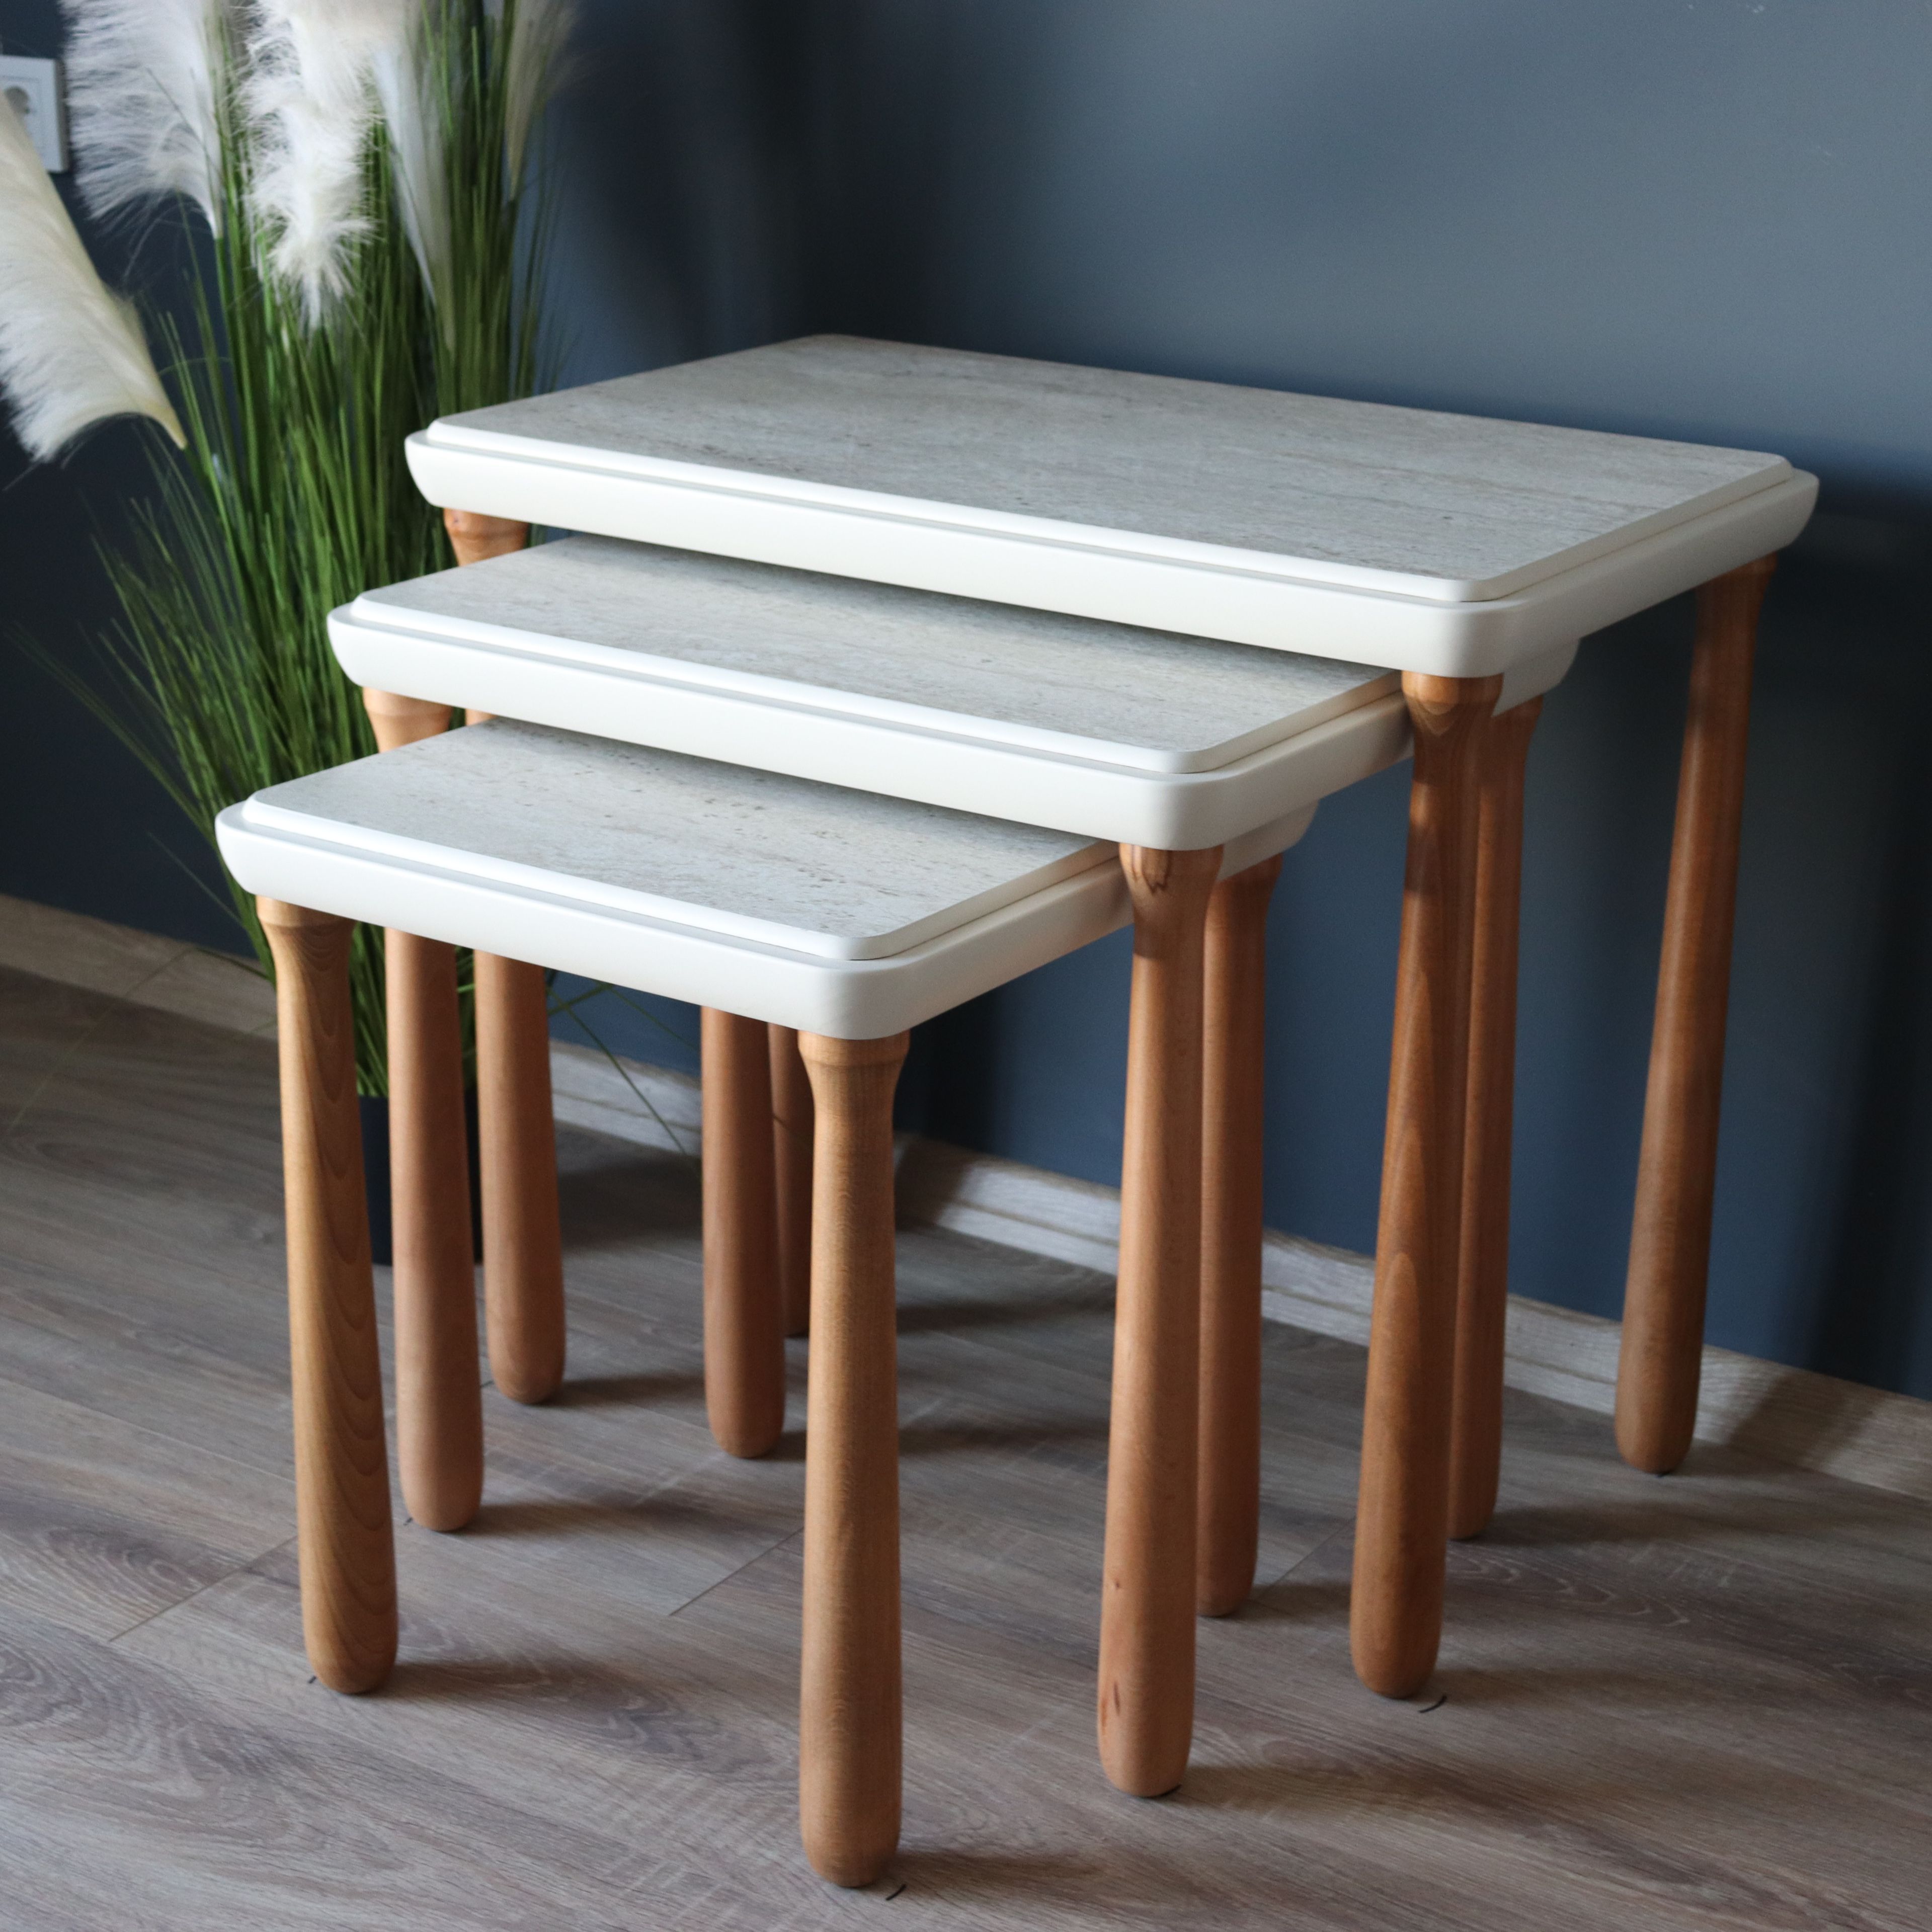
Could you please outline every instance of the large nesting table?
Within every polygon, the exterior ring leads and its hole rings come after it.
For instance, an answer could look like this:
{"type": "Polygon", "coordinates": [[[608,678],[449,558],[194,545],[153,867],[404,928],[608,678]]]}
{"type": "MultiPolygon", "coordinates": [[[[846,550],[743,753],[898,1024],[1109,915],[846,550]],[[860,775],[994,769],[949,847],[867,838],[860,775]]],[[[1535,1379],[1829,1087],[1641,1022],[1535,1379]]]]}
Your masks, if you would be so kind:
{"type": "MultiPolygon", "coordinates": [[[[1618,1417],[1619,1445],[1640,1467],[1674,1467],[1694,1424],[1751,657],[1772,555],[1803,526],[1816,482],[1774,455],[829,336],[805,339],[444,419],[410,440],[412,471],[432,502],[476,513],[1398,670],[1415,733],[1415,758],[1352,1608],[1356,1667],[1374,1688],[1403,1694],[1426,1679],[1439,1640],[1444,1530],[1474,1533],[1493,1506],[1499,1415],[1522,772],[1534,702],[1493,723],[1504,676],[1660,600],[1697,588],[1697,629],[1633,1238],[1618,1417]]],[[[1185,1070],[1160,1095],[1170,1124],[1190,1110],[1185,1070]]]]}

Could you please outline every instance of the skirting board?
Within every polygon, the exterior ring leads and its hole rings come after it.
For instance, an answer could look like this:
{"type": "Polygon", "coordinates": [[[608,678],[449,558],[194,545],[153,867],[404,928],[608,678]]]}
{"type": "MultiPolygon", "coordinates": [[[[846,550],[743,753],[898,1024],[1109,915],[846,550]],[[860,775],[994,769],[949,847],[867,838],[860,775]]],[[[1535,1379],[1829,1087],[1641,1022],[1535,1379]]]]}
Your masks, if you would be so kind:
{"type": "MultiPolygon", "coordinates": [[[[1932,1501],[1932,1403],[1707,1346],[1696,1436],[1777,1462],[1932,1501]]],[[[87,917],[0,896],[0,964],[233,1030],[266,1034],[273,1029],[273,994],[252,964],[87,917]]],[[[1120,1202],[1116,1190],[909,1136],[901,1142],[898,1173],[901,1216],[1112,1274],[1117,1264],[1120,1202]]],[[[558,1120],[633,1143],[697,1154],[699,1120],[698,1083],[685,1076],[562,1042],[552,1043],[553,1080],[558,1120]]],[[[1613,1322],[1512,1296],[1509,1308],[1505,1377],[1510,1386],[1607,1415],[1613,1408],[1618,1328],[1613,1322]]],[[[1270,1318],[1354,1343],[1366,1342],[1373,1268],[1370,1258],[1269,1230],[1264,1240],[1264,1303],[1270,1318]]]]}
{"type": "MultiPolygon", "coordinates": [[[[1696,1437],[1777,1462],[1932,1501],[1932,1403],[1708,1346],[1705,1350],[1696,1437]]],[[[1111,1274],[1117,1268],[1120,1210],[1118,1191],[910,1135],[902,1138],[898,1159],[898,1214],[905,1222],[932,1225],[1111,1274]]],[[[587,1047],[554,1042],[551,1065],[558,1119],[644,1144],[697,1152],[699,1120],[698,1084],[688,1076],[610,1058],[587,1047]]],[[[1613,1322],[1513,1295],[1509,1301],[1505,1375],[1509,1386],[1607,1415],[1613,1411],[1619,1328],[1613,1322]]],[[[1275,1321],[1358,1344],[1366,1343],[1373,1275],[1372,1258],[1270,1230],[1264,1235],[1264,1312],[1275,1321]]]]}

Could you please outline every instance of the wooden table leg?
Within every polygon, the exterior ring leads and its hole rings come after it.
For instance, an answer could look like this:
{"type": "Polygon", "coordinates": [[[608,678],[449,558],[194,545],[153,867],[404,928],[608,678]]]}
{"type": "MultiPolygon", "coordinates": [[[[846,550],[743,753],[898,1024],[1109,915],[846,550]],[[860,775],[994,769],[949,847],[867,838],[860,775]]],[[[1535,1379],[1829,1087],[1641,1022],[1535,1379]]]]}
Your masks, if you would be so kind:
{"type": "Polygon", "coordinates": [[[1449,1436],[1456,1310],[1481,744],[1502,680],[1444,679],[1411,673],[1404,676],[1415,742],[1366,1390],[1352,1603],[1352,1646],[1357,1672],[1367,1686],[1387,1696],[1408,1696],[1427,1681],[1439,1646],[1448,1520],[1449,1436]]]}
{"type": "Polygon", "coordinates": [[[796,1030],[774,1024],[768,1029],[773,1127],[778,1254],[784,1333],[794,1336],[807,1333],[809,1319],[813,1104],[810,1080],[800,1054],[796,1030]]]}
{"type": "Polygon", "coordinates": [[[1201,1258],[1202,983],[1204,927],[1220,862],[1220,848],[1175,853],[1124,845],[1120,854],[1136,913],[1100,1657],[1098,1729],[1101,1762],[1114,1784],[1134,1796],[1154,1796],[1174,1789],[1184,1774],[1191,1744],[1194,1689],[1196,1528],[1201,1258]]]}
{"type": "Polygon", "coordinates": [[[398,1451],[403,1496],[412,1520],[434,1531],[454,1531],[470,1522],[482,1499],[484,1448],[463,1060],[454,948],[392,930],[386,936],[386,957],[390,1093],[398,1451]]]}
{"type": "Polygon", "coordinates": [[[1758,616],[1775,560],[1768,556],[1705,584],[1697,593],[1697,624],[1682,764],[1625,1298],[1616,1416],[1618,1446],[1627,1462],[1650,1473],[1666,1474],[1682,1461],[1694,1434],[1699,1392],[1750,692],[1758,616]]]}
{"type": "Polygon", "coordinates": [[[256,908],[276,964],[301,1594],[306,1648],[317,1678],[339,1692],[364,1692],[382,1684],[394,1665],[398,1635],[397,1598],[380,1360],[356,1096],[354,1035],[348,968],[351,922],[264,898],[256,908]]]}
{"type": "MultiPolygon", "coordinates": [[[[566,1320],[549,1054],[548,1000],[542,968],[480,952],[474,956],[486,1314],[491,1377],[502,1392],[521,1403],[547,1400],[562,1382],[566,1355],[566,1320]]],[[[524,521],[446,508],[443,522],[459,565],[469,566],[519,550],[527,546],[530,526],[524,521]]],[[[490,714],[472,709],[465,716],[471,725],[488,722],[490,714]]]]}
{"type": "Polygon", "coordinates": [[[1259,1505],[1265,940],[1267,908],[1282,864],[1279,854],[1216,884],[1209,904],[1204,946],[1202,1209],[1196,1610],[1204,1616],[1224,1616],[1245,1601],[1252,1589],[1256,1560],[1259,1505]]]}
{"type": "Polygon", "coordinates": [[[800,1781],[802,1836],[813,1867],[835,1884],[862,1886],[877,1877],[897,1845],[901,1808],[902,1718],[892,1100],[909,1036],[851,1042],[801,1033],[798,1044],[812,1083],[817,1115],[804,1555],[800,1781]]]}
{"type": "Polygon", "coordinates": [[[1528,745],[1543,705],[1539,696],[1495,717],[1484,737],[1476,874],[1450,1473],[1450,1535],[1461,1539],[1478,1535],[1492,1518],[1498,1489],[1508,1287],[1524,781],[1528,745]]]}
{"type": "MultiPolygon", "coordinates": [[[[458,1529],[471,1520],[482,1498],[483,1441],[460,1022],[454,948],[392,928],[386,934],[385,953],[391,1135],[398,1461],[404,1500],[414,1520],[439,1532],[458,1529]]],[[[442,734],[450,728],[451,706],[370,689],[363,696],[382,752],[442,734]]]]}
{"type": "Polygon", "coordinates": [[[476,1022],[486,1319],[491,1376],[502,1394],[521,1403],[541,1402],[555,1392],[562,1378],[566,1352],[566,1323],[554,1134],[550,1078],[547,992],[543,969],[536,965],[480,952],[475,955],[476,1022]]]}
{"type": "Polygon", "coordinates": [[[701,1010],[703,1262],[705,1380],[710,1426],[720,1446],[733,1455],[752,1458],[767,1454],[783,1433],[785,1406],[785,1366],[775,1211],[774,1142],[769,1035],[766,1023],[708,1007],[701,1010]]]}
{"type": "Polygon", "coordinates": [[[528,522],[500,518],[479,512],[447,508],[443,513],[443,524],[459,566],[466,566],[520,550],[527,547],[530,529],[528,522]]]}

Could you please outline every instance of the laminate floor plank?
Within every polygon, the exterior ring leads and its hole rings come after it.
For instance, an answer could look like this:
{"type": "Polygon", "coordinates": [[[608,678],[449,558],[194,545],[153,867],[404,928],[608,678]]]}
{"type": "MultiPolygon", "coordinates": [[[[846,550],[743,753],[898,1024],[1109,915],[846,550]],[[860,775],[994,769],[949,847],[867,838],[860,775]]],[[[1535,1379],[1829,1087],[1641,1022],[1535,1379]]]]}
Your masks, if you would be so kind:
{"type": "Polygon", "coordinates": [[[160,1436],[286,1477],[293,1468],[285,1334],[279,1371],[239,1360],[173,1323],[166,1298],[158,1295],[92,1299],[61,1292],[57,1270],[23,1268],[12,1257],[0,1256],[0,1361],[9,1376],[79,1408],[94,1410],[160,1436]]]}
{"type": "Polygon", "coordinates": [[[196,1450],[47,1395],[10,1378],[0,1378],[0,1603],[35,1610],[78,1631],[109,1636],[193,1594],[249,1561],[287,1534],[293,1484],[213,1454],[196,1450]]]}
{"type": "Polygon", "coordinates": [[[186,1020],[0,972],[0,1924],[38,1931],[495,1932],[495,1928],[815,1932],[880,1917],[938,1932],[1088,1932],[1119,1927],[1442,1932],[1926,1932],[1932,1861],[1932,1511],[1907,1499],[1699,1448],[1682,1475],[1658,1483],[1618,1463],[1604,1419],[1513,1393],[1498,1514],[1482,1539],[1453,1548],[1442,1665],[1424,1696],[1392,1703],[1363,1691],[1348,1666],[1347,1601],[1364,1364],[1358,1348],[1271,1327],[1264,1340],[1263,1588],[1234,1616],[1201,1624],[1198,1749],[1182,1792],[1157,1804],[1122,1798],[1098,1772],[1092,1714],[1111,1360],[1112,1283],[1086,1270],[920,1227],[899,1239],[907,1745],[904,1850],[880,1886],[854,1896],[820,1885],[797,1849],[795,1783],[806,1343],[789,1343],[790,1428],[770,1457],[741,1462],[717,1450],[704,1421],[698,1192],[688,1162],[570,1130],[559,1135],[571,1330],[568,1377],[552,1403],[523,1409],[486,1388],[488,1480],[476,1525],[448,1537],[398,1520],[401,1659],[382,1694],[344,1700],[308,1681],[295,1584],[273,1048],[186,1020]]]}
{"type": "Polygon", "coordinates": [[[594,1874],[602,1842],[414,1764],[404,1775],[364,1738],[299,1725],[237,1720],[218,1687],[192,1683],[142,1657],[17,1612],[0,1636],[0,1790],[76,1862],[99,1847],[146,1874],[131,1894],[158,1924],[332,1928],[536,1927],[568,1922],[613,1930],[632,1922],[619,1894],[594,1874]]]}

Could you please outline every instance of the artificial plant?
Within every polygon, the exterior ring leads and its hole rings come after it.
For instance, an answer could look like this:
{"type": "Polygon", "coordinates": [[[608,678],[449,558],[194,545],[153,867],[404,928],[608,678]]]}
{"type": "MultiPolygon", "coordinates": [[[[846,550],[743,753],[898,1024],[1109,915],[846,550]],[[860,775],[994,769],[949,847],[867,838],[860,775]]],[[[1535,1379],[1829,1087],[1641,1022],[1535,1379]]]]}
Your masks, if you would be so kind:
{"type": "MultiPolygon", "coordinates": [[[[150,220],[177,212],[194,231],[186,285],[156,327],[164,364],[153,394],[7,356],[16,293],[0,280],[0,373],[32,451],[48,456],[92,420],[136,410],[170,433],[150,442],[153,493],[136,506],[127,539],[103,548],[122,617],[90,668],[38,653],[138,755],[206,836],[219,810],[259,789],[373,751],[360,695],[332,659],[326,614],[366,587],[422,574],[450,561],[438,513],[415,491],[404,461],[404,437],[433,416],[529,393],[537,377],[539,222],[530,203],[530,131],[555,77],[568,13],[556,0],[66,0],[74,140],[82,194],[96,215],[150,220]]],[[[386,1091],[380,932],[359,927],[352,969],[362,1090],[386,1091]]],[[[154,371],[132,316],[86,272],[94,313],[117,315],[148,377],[154,371]]],[[[249,896],[230,886],[236,910],[266,970],[273,969],[249,896]]],[[[0,266],[16,220],[0,197],[0,266]]],[[[42,178],[39,212],[65,212],[42,178]]]]}

